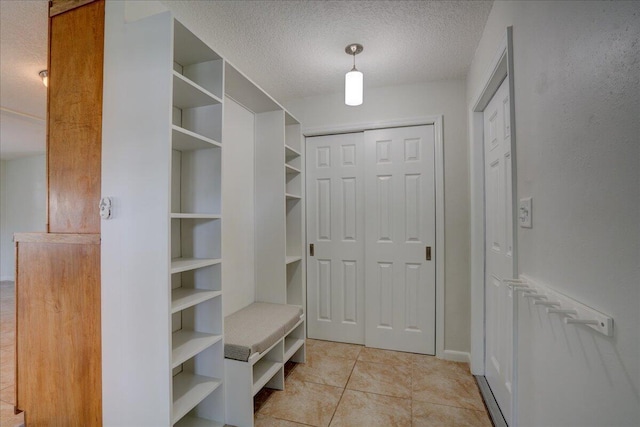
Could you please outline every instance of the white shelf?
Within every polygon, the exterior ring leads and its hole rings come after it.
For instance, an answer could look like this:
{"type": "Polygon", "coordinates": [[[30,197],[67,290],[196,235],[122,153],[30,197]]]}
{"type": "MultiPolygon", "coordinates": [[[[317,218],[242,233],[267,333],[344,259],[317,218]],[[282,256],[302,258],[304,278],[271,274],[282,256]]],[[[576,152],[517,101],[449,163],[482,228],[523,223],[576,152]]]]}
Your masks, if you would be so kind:
{"type": "Polygon", "coordinates": [[[170,273],[173,274],[196,269],[213,265],[221,263],[222,259],[212,259],[190,258],[175,258],[171,260],[171,268],[170,273]]]}
{"type": "Polygon", "coordinates": [[[284,344],[285,347],[284,360],[287,361],[292,357],[294,353],[300,349],[304,344],[304,339],[300,339],[291,337],[286,337],[284,344]]]}
{"type": "Polygon", "coordinates": [[[255,396],[269,381],[283,366],[283,364],[279,362],[270,361],[270,360],[261,359],[253,365],[253,383],[252,394],[255,396]]]}
{"type": "Polygon", "coordinates": [[[220,143],[212,139],[208,138],[176,125],[172,125],[172,149],[180,151],[190,151],[194,150],[221,147],[220,143]]]}
{"type": "Polygon", "coordinates": [[[285,195],[287,200],[300,200],[301,198],[300,196],[291,194],[290,193],[286,193],[285,195]]]}
{"type": "Polygon", "coordinates": [[[222,339],[222,335],[209,334],[183,329],[172,334],[172,368],[175,368],[189,359],[222,339]]]}
{"type": "Polygon", "coordinates": [[[285,145],[285,158],[287,161],[293,158],[298,157],[302,154],[298,151],[287,145],[285,145]]]}
{"type": "Polygon", "coordinates": [[[195,63],[206,62],[222,58],[212,50],[202,41],[178,21],[174,21],[174,61],[184,66],[190,65],[195,63]]]}
{"type": "Polygon", "coordinates": [[[171,303],[171,312],[172,314],[198,304],[221,295],[221,291],[204,290],[185,288],[179,288],[172,290],[171,303]]]}
{"type": "Polygon", "coordinates": [[[181,419],[178,423],[174,424],[174,427],[224,427],[225,424],[216,421],[199,418],[195,417],[187,416],[181,419]]]}
{"type": "Polygon", "coordinates": [[[174,219],[222,219],[221,215],[215,214],[193,213],[172,213],[171,212],[170,217],[174,219]]]}
{"type": "Polygon", "coordinates": [[[300,261],[303,258],[300,256],[286,256],[286,264],[289,264],[300,261]]]}
{"type": "Polygon", "coordinates": [[[285,168],[286,174],[300,174],[301,172],[299,169],[294,167],[287,164],[285,164],[285,168]]]}
{"type": "Polygon", "coordinates": [[[183,109],[199,107],[210,105],[221,104],[221,100],[213,94],[177,72],[173,70],[173,105],[178,108],[183,109]]]}
{"type": "Polygon", "coordinates": [[[208,377],[183,372],[173,377],[173,423],[175,423],[223,383],[220,379],[208,377]]]}

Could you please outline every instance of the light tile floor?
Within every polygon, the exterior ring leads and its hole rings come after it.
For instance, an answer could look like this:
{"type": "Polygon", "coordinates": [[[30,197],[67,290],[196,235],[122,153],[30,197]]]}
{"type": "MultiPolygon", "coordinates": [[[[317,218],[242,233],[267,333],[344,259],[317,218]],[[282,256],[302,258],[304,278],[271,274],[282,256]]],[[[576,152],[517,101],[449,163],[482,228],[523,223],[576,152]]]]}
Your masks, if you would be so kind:
{"type": "Polygon", "coordinates": [[[256,427],[333,426],[373,427],[378,426],[450,427],[457,426],[492,426],[477,386],[467,364],[445,361],[429,356],[368,348],[356,345],[336,343],[309,339],[307,343],[307,364],[288,364],[284,391],[264,389],[257,395],[254,403],[256,427]]]}
{"type": "MultiPolygon", "coordinates": [[[[264,389],[255,398],[256,427],[335,426],[373,427],[378,426],[448,427],[461,426],[492,426],[476,385],[467,364],[444,361],[430,356],[367,348],[361,346],[308,339],[307,344],[307,364],[287,364],[285,391],[264,389]]],[[[15,339],[14,335],[15,317],[15,290],[12,282],[0,282],[0,427],[13,427],[23,425],[23,416],[13,414],[15,339]]]]}
{"type": "Polygon", "coordinates": [[[0,282],[0,426],[5,427],[11,427],[23,425],[23,414],[15,415],[14,410],[15,370],[14,366],[15,350],[15,290],[13,282],[3,282],[0,282]]]}

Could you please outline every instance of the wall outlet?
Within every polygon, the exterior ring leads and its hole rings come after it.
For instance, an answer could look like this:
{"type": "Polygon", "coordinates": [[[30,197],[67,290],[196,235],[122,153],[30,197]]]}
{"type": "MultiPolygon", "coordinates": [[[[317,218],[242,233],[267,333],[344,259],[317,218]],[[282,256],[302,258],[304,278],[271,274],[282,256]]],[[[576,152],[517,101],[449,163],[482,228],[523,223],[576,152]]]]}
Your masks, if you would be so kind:
{"type": "Polygon", "coordinates": [[[520,199],[518,216],[520,227],[527,228],[532,228],[532,197],[520,199]]]}

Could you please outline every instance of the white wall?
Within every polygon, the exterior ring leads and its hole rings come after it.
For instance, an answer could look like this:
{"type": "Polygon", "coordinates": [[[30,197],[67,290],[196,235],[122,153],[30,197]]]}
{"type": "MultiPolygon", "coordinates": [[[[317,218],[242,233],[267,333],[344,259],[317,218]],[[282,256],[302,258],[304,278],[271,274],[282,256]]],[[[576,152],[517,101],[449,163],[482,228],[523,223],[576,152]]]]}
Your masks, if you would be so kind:
{"type": "Polygon", "coordinates": [[[518,330],[519,336],[519,426],[621,426],[638,425],[640,418],[640,201],[640,2],[495,2],[467,78],[467,110],[478,93],[507,26],[513,25],[518,197],[533,196],[533,228],[518,230],[519,271],[613,317],[615,322],[615,335],[611,339],[595,333],[591,329],[566,325],[542,311],[525,304],[520,311],[518,330]]]}
{"type": "Polygon", "coordinates": [[[223,269],[222,284],[224,303],[224,315],[226,316],[254,302],[255,298],[255,282],[254,201],[254,114],[227,97],[224,106],[222,181],[223,215],[223,269]]]}
{"type": "Polygon", "coordinates": [[[44,154],[0,161],[0,280],[15,280],[15,257],[13,241],[13,234],[17,232],[39,232],[46,231],[46,171],[44,154]]]}
{"type": "Polygon", "coordinates": [[[364,103],[358,107],[345,107],[342,93],[301,99],[285,103],[285,107],[303,124],[303,130],[324,127],[333,127],[407,119],[432,115],[444,115],[445,208],[445,350],[468,352],[470,347],[469,240],[469,190],[468,173],[467,126],[465,108],[465,83],[461,81],[442,81],[429,83],[371,89],[365,88],[364,103]]]}

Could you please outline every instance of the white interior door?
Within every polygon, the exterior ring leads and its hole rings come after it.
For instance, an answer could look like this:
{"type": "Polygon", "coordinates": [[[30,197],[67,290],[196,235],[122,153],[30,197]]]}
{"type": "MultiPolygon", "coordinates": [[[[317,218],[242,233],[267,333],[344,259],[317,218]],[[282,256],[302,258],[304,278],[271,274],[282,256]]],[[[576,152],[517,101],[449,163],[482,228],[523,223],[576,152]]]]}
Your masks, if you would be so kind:
{"type": "Polygon", "coordinates": [[[484,111],[485,229],[485,318],[486,325],[485,342],[485,376],[507,423],[511,424],[512,404],[513,347],[513,296],[511,290],[503,284],[502,279],[512,278],[515,273],[513,251],[512,173],[512,164],[509,91],[508,80],[506,78],[484,111]]]}
{"type": "Polygon", "coordinates": [[[364,344],[364,189],[363,176],[364,170],[363,133],[346,134],[306,138],[306,173],[307,241],[315,247],[313,257],[307,247],[307,323],[309,338],[364,344]]]}
{"type": "Polygon", "coordinates": [[[402,128],[383,129],[365,132],[365,193],[366,225],[365,252],[366,346],[435,355],[435,244],[435,214],[434,131],[433,126],[415,126],[402,128]]]}

